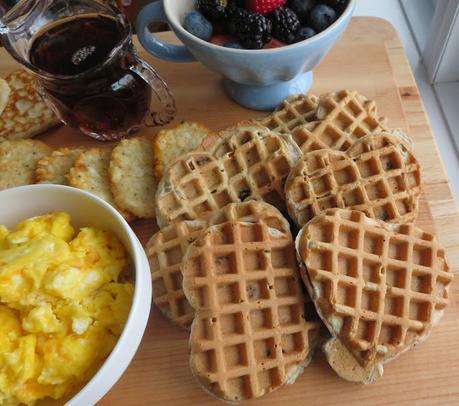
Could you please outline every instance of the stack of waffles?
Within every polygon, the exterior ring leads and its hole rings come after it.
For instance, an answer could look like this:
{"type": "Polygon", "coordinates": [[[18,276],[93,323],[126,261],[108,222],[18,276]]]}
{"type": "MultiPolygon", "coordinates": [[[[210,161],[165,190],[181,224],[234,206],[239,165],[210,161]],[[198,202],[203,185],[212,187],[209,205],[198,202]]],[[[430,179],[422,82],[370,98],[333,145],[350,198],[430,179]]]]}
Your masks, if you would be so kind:
{"type": "Polygon", "coordinates": [[[286,99],[278,109],[264,119],[240,123],[206,139],[198,150],[178,157],[166,167],[156,193],[156,215],[160,229],[146,245],[153,279],[154,303],[173,323],[190,330],[189,351],[191,371],[203,388],[219,399],[235,402],[262,396],[287,383],[293,383],[309,363],[316,348],[321,346],[331,367],[345,380],[369,383],[382,376],[383,365],[427,337],[445,309],[452,277],[444,252],[433,236],[412,225],[417,214],[421,180],[419,164],[415,157],[411,140],[402,131],[389,129],[386,120],[379,115],[376,104],[355,91],[342,90],[321,96],[295,95],[286,99]]]}

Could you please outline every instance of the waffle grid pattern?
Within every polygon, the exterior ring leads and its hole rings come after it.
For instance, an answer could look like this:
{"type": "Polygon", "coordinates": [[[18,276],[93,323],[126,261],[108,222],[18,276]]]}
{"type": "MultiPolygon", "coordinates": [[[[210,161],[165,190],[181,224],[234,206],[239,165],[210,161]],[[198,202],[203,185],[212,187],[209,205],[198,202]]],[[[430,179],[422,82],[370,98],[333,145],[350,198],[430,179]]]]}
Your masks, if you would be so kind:
{"type": "Polygon", "coordinates": [[[153,301],[163,314],[180,326],[186,327],[190,325],[194,317],[194,310],[189,303],[185,296],[182,286],[182,280],[181,263],[190,243],[198,237],[207,226],[207,222],[202,220],[195,221],[184,221],[169,225],[156,233],[147,244],[146,249],[147,254],[150,264],[153,288],[153,301]]]}
{"type": "Polygon", "coordinates": [[[316,111],[318,104],[318,97],[313,95],[298,94],[288,97],[280,106],[277,110],[267,117],[258,121],[259,124],[268,128],[273,131],[284,133],[291,133],[295,128],[308,123],[314,120],[316,111]]]}
{"type": "Polygon", "coordinates": [[[444,250],[439,247],[434,237],[410,225],[400,225],[395,233],[386,227],[376,227],[359,211],[332,210],[310,222],[306,228],[311,241],[301,240],[300,251],[315,292],[321,292],[322,297],[318,298],[322,312],[334,332],[350,350],[361,364],[366,365],[391,357],[428,335],[432,326],[439,320],[448,300],[448,288],[453,276],[445,261],[444,250]]]}
{"type": "Polygon", "coordinates": [[[373,134],[387,131],[383,120],[377,115],[375,103],[365,99],[355,91],[344,90],[339,92],[334,93],[321,97],[317,110],[316,117],[319,121],[319,125],[314,130],[314,135],[322,140],[332,149],[344,151],[348,149],[354,142],[368,134],[373,134]]]}
{"type": "Polygon", "coordinates": [[[184,287],[190,301],[198,310],[192,329],[191,365],[198,377],[210,391],[226,400],[238,401],[260,396],[275,389],[285,383],[304,365],[313,346],[318,332],[318,322],[305,321],[302,292],[299,285],[294,247],[291,238],[260,223],[252,224],[237,222],[213,227],[190,248],[184,262],[184,287]]]}
{"type": "Polygon", "coordinates": [[[157,205],[158,223],[162,225],[181,220],[189,220],[197,218],[204,212],[217,210],[232,202],[241,202],[248,199],[263,200],[280,209],[285,209],[284,184],[296,158],[292,156],[292,151],[285,142],[279,136],[271,133],[261,137],[259,133],[252,131],[247,131],[230,138],[233,142],[226,139],[215,150],[218,157],[203,153],[192,153],[184,156],[167,169],[166,174],[159,186],[157,196],[157,205]],[[235,138],[239,138],[239,145],[235,146],[235,138]],[[226,154],[222,152],[225,148],[229,148],[226,154]]]}
{"type": "MultiPolygon", "coordinates": [[[[401,143],[397,143],[384,135],[371,136],[380,139],[378,148],[367,152],[362,151],[361,155],[352,154],[352,157],[339,151],[317,151],[307,154],[301,162],[295,167],[286,184],[286,196],[289,213],[300,226],[304,225],[317,214],[329,208],[349,208],[365,212],[369,217],[389,222],[402,223],[412,222],[416,217],[420,192],[420,169],[419,165],[411,153],[401,143]]],[[[366,138],[353,145],[360,152],[357,144],[366,142],[366,138]]]]}
{"type": "Polygon", "coordinates": [[[146,251],[149,259],[153,286],[153,301],[163,314],[177,324],[188,329],[194,317],[195,312],[184,295],[182,284],[182,274],[180,266],[190,244],[198,238],[207,227],[232,221],[261,222],[290,236],[290,227],[288,222],[276,208],[263,202],[257,201],[249,201],[242,203],[232,203],[217,211],[207,219],[177,222],[167,226],[157,232],[147,244],[146,251]]]}

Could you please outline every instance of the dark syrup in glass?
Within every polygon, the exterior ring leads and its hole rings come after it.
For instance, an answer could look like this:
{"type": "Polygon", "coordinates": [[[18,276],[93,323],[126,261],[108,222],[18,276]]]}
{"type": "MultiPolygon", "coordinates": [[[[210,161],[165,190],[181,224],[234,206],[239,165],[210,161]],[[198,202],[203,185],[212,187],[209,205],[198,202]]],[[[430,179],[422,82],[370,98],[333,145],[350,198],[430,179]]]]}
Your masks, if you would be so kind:
{"type": "Polygon", "coordinates": [[[87,134],[102,133],[106,134],[135,131],[141,123],[150,106],[151,88],[137,73],[129,68],[134,62],[132,45],[129,40],[112,56],[112,51],[122,43],[125,36],[125,28],[113,18],[92,14],[69,18],[47,27],[38,34],[32,44],[29,55],[30,62],[43,71],[56,76],[48,81],[42,79],[42,84],[61,117],[69,125],[79,128],[87,134]]]}

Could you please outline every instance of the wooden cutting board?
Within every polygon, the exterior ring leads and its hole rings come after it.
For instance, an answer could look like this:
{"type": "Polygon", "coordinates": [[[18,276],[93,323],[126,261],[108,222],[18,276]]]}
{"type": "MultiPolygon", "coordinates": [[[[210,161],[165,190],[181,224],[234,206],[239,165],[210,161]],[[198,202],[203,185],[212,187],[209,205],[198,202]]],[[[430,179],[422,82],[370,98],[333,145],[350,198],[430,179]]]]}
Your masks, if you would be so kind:
{"type": "MultiPolygon", "coordinates": [[[[423,168],[423,194],[417,224],[427,231],[436,233],[442,244],[446,247],[448,260],[456,274],[459,269],[459,214],[425,113],[424,108],[403,48],[393,27],[385,20],[366,17],[358,17],[353,19],[343,38],[316,70],[312,92],[319,94],[344,88],[357,90],[378,103],[379,111],[388,117],[390,127],[402,127],[414,140],[416,154],[423,168]]],[[[454,281],[451,303],[443,319],[426,342],[386,366],[383,378],[369,386],[348,383],[338,378],[330,368],[319,350],[310,366],[296,382],[258,400],[250,401],[251,405],[276,405],[280,404],[309,405],[363,404],[368,405],[399,404],[459,404],[459,351],[455,347],[459,341],[459,330],[456,301],[459,294],[459,283],[454,281]]],[[[173,405],[192,404],[207,405],[222,404],[205,393],[195,381],[189,369],[187,350],[188,333],[173,326],[153,307],[145,336],[134,360],[121,379],[100,403],[106,405],[173,405]]],[[[177,101],[178,113],[175,123],[185,120],[199,121],[216,130],[245,119],[263,116],[263,113],[250,111],[239,106],[226,97],[219,77],[197,63],[176,64],[159,61],[141,52],[167,82],[174,93],[177,101]]],[[[99,144],[66,126],[39,137],[52,146],[95,145],[99,144]]],[[[157,228],[153,221],[139,221],[132,225],[142,242],[146,242],[157,228]]],[[[18,66],[4,51],[0,49],[0,75],[4,76],[18,66]]],[[[155,136],[157,129],[143,130],[142,135],[155,136]]],[[[174,36],[169,32],[162,37],[173,40],[174,36]]]]}

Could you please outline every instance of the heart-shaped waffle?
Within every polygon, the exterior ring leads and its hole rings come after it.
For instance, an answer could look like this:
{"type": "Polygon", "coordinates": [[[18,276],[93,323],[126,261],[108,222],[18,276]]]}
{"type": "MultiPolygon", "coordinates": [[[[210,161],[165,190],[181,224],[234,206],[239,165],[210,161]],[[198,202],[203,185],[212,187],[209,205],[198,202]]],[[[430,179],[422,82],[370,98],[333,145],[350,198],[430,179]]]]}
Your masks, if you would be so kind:
{"type": "Polygon", "coordinates": [[[364,211],[369,217],[393,223],[409,223],[414,221],[417,214],[421,180],[420,167],[415,157],[400,139],[384,132],[383,134],[369,135],[359,140],[346,152],[334,151],[329,149],[314,151],[305,155],[292,171],[287,180],[285,189],[288,212],[300,228],[316,215],[329,208],[349,208],[364,211]]]}
{"type": "Polygon", "coordinates": [[[205,212],[209,212],[219,209],[232,202],[242,202],[250,199],[263,200],[273,205],[281,210],[285,209],[284,184],[291,169],[302,153],[288,135],[280,135],[261,127],[257,129],[242,129],[238,132],[217,142],[213,150],[213,155],[205,152],[188,154],[180,157],[167,168],[157,190],[156,196],[158,224],[162,227],[175,221],[196,219],[205,212]]]}
{"type": "Polygon", "coordinates": [[[221,224],[231,221],[258,222],[266,223],[270,227],[276,229],[285,234],[290,235],[289,223],[276,208],[264,202],[252,200],[247,202],[230,204],[212,214],[209,218],[188,221],[186,220],[174,223],[163,228],[152,236],[146,246],[146,252],[149,260],[153,287],[153,301],[163,314],[176,324],[188,329],[194,317],[194,310],[188,302],[183,291],[182,282],[181,264],[184,256],[190,244],[198,238],[209,226],[221,224]]]}
{"type": "Polygon", "coordinates": [[[293,383],[309,362],[318,339],[319,323],[310,319],[315,315],[305,314],[305,298],[301,288],[293,240],[290,235],[261,223],[230,222],[208,228],[189,248],[183,262],[183,287],[188,300],[197,312],[191,328],[190,345],[190,365],[193,373],[202,386],[212,394],[223,400],[236,402],[261,396],[276,389],[286,383],[293,383]]]}
{"type": "Polygon", "coordinates": [[[330,366],[345,380],[369,383],[381,376],[383,372],[383,364],[409,349],[429,335],[433,327],[441,318],[448,302],[449,288],[453,275],[445,260],[445,253],[433,236],[411,225],[388,224],[368,218],[363,212],[339,209],[332,209],[315,217],[300,232],[296,241],[297,254],[302,264],[302,277],[320,316],[333,337],[323,346],[330,366]]]}

